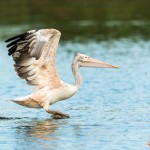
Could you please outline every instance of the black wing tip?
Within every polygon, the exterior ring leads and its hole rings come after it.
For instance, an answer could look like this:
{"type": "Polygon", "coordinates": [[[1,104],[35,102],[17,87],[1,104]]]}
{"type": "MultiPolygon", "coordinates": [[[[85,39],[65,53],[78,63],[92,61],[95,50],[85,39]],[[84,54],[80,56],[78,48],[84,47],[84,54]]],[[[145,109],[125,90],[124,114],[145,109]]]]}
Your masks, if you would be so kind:
{"type": "Polygon", "coordinates": [[[26,35],[30,33],[26,32],[21,34],[20,34],[12,37],[6,40],[5,41],[5,42],[9,42],[14,40],[19,39],[26,36],[26,35]]]}
{"type": "Polygon", "coordinates": [[[18,44],[22,44],[27,43],[26,39],[25,38],[29,35],[33,34],[39,30],[34,29],[36,30],[31,30],[18,35],[12,37],[4,41],[9,44],[6,45],[7,48],[9,48],[8,51],[8,55],[11,56],[16,50],[18,44]]]}
{"type": "Polygon", "coordinates": [[[7,48],[9,48],[8,51],[8,55],[11,56],[15,51],[17,47],[17,43],[19,42],[30,33],[27,32],[20,34],[12,37],[4,41],[9,44],[6,45],[7,48]]]}
{"type": "Polygon", "coordinates": [[[9,40],[10,38],[6,40],[3,42],[7,42],[5,43],[9,42],[9,40]]]}
{"type": "Polygon", "coordinates": [[[16,39],[22,38],[30,34],[32,34],[38,31],[37,29],[33,29],[35,30],[31,30],[18,35],[12,37],[4,41],[7,42],[5,43],[12,41],[16,39]]]}

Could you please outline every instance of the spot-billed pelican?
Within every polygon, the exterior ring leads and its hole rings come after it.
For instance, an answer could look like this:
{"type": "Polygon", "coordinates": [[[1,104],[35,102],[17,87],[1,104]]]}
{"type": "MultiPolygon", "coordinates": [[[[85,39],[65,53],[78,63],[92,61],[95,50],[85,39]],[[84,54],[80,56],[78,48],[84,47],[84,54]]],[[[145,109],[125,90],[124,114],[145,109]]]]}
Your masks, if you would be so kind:
{"type": "Polygon", "coordinates": [[[69,115],[62,113],[58,111],[49,109],[49,105],[51,105],[61,100],[67,99],[74,95],[78,90],[81,83],[81,78],[79,72],[79,67],[85,67],[108,68],[118,68],[118,67],[95,59],[83,54],[77,53],[74,57],[72,65],[72,71],[76,82],[72,86],[66,83],[59,79],[59,77],[55,68],[55,61],[56,51],[61,34],[58,30],[54,29],[41,29],[39,30],[32,30],[8,39],[4,42],[8,42],[8,55],[12,55],[15,65],[14,63],[15,70],[20,78],[25,79],[29,85],[35,86],[35,92],[29,95],[19,98],[13,99],[12,101],[18,104],[31,108],[44,108],[47,113],[52,114],[52,117],[57,119],[60,118],[69,118],[69,115]]]}

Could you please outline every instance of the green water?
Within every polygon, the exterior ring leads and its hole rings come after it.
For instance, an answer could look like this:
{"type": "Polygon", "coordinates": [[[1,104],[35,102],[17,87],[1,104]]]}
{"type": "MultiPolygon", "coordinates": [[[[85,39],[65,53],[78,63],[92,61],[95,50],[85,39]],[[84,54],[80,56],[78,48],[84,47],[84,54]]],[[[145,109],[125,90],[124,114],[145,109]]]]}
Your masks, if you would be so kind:
{"type": "Polygon", "coordinates": [[[149,9],[150,1],[146,0],[131,0],[133,1],[113,0],[107,1],[103,0],[99,1],[95,0],[85,0],[79,1],[61,0],[46,0],[42,1],[32,0],[21,0],[23,1],[15,0],[8,1],[1,1],[0,10],[1,28],[0,30],[3,31],[2,37],[10,34],[10,32],[15,34],[16,32],[21,30],[25,31],[30,29],[47,28],[54,28],[58,29],[63,33],[62,40],[71,40],[76,39],[83,37],[86,39],[88,38],[92,40],[98,39],[99,40],[107,40],[111,38],[119,38],[137,37],[141,37],[145,39],[149,39],[150,31],[149,27],[150,23],[150,14],[149,9]],[[21,25],[23,29],[19,29],[21,25]]]}

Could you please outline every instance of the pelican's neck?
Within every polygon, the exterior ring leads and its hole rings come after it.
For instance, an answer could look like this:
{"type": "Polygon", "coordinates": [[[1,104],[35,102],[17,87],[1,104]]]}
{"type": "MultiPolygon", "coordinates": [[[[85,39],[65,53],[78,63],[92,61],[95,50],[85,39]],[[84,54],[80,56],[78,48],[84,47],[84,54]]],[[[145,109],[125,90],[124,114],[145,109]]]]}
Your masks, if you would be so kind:
{"type": "Polygon", "coordinates": [[[72,70],[75,80],[74,87],[75,85],[78,89],[79,88],[82,81],[81,78],[79,71],[79,66],[78,61],[74,59],[73,62],[72,66],[72,70]]]}

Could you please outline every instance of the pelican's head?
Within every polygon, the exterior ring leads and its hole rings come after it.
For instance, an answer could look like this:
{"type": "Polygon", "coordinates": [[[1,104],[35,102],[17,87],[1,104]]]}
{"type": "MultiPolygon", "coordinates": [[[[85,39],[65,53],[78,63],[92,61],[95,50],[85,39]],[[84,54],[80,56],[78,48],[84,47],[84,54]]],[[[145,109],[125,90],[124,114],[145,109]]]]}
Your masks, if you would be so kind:
{"type": "Polygon", "coordinates": [[[78,53],[76,54],[74,59],[78,62],[80,68],[81,67],[88,67],[103,68],[120,68],[118,66],[114,66],[105,62],[103,62],[99,60],[97,60],[88,56],[83,54],[78,53]]]}

